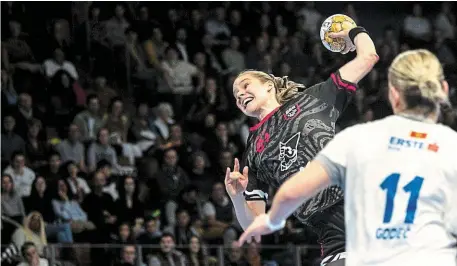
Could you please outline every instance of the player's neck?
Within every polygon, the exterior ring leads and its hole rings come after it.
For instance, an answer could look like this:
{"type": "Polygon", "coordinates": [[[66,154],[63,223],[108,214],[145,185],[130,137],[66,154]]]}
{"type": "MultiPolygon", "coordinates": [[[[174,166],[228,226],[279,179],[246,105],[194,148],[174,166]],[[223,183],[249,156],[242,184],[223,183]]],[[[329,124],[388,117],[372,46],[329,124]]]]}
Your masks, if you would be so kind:
{"type": "Polygon", "coordinates": [[[436,123],[438,120],[438,114],[434,113],[434,112],[430,114],[426,115],[426,114],[417,113],[412,111],[408,111],[404,110],[406,111],[398,112],[395,114],[397,115],[414,120],[426,122],[431,123],[436,123]]]}
{"type": "Polygon", "coordinates": [[[278,108],[280,107],[280,104],[276,102],[269,104],[261,108],[260,113],[258,117],[259,120],[262,120],[278,108]]]}

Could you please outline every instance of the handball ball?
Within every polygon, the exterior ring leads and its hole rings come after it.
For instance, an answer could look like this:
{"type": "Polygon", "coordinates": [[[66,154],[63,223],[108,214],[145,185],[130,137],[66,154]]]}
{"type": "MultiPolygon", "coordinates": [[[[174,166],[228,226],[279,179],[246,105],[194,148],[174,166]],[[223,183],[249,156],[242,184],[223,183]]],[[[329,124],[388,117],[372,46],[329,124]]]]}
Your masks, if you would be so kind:
{"type": "Polygon", "coordinates": [[[324,46],[329,50],[333,52],[340,52],[345,49],[346,43],[343,38],[332,38],[327,35],[330,33],[339,32],[343,30],[350,29],[356,27],[356,23],[349,17],[345,15],[341,14],[336,14],[327,18],[323,23],[320,29],[320,37],[324,46]]]}

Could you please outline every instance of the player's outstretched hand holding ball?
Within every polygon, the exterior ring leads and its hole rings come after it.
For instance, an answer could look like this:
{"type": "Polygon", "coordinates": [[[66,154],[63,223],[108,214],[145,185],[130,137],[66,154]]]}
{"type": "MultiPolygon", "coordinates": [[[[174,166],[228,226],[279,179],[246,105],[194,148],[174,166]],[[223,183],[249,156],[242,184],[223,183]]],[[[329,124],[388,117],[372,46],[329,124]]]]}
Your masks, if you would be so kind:
{"type": "Polygon", "coordinates": [[[225,183],[226,189],[230,197],[234,197],[242,194],[246,189],[248,182],[248,168],[246,165],[243,169],[243,170],[242,174],[240,171],[240,167],[239,160],[235,157],[233,171],[229,170],[231,169],[227,167],[225,179],[225,183]]]}
{"type": "Polygon", "coordinates": [[[327,49],[333,52],[339,52],[345,54],[351,51],[355,51],[356,48],[349,37],[349,31],[353,28],[357,26],[355,22],[349,17],[345,15],[337,14],[331,16],[324,21],[321,27],[320,31],[320,35],[322,42],[327,49]]]}

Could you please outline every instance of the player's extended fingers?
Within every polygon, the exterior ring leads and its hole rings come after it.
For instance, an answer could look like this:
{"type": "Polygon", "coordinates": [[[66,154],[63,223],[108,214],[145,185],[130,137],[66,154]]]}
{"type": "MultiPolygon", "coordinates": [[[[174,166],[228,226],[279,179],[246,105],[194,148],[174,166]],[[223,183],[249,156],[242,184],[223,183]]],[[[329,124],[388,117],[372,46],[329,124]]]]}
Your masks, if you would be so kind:
{"type": "Polygon", "coordinates": [[[339,31],[341,32],[332,32],[328,34],[329,37],[334,38],[343,38],[348,34],[344,31],[339,31]]]}
{"type": "Polygon", "coordinates": [[[251,238],[249,229],[248,231],[246,231],[242,234],[238,240],[237,245],[239,246],[237,247],[241,247],[247,240],[251,238]]]}
{"type": "Polygon", "coordinates": [[[226,170],[225,181],[227,182],[231,180],[230,178],[230,174],[231,172],[229,167],[228,166],[226,170]]]}
{"type": "Polygon", "coordinates": [[[254,236],[254,238],[256,243],[260,243],[261,241],[261,235],[258,235],[254,236]]]}
{"type": "Polygon", "coordinates": [[[235,172],[239,172],[240,168],[239,160],[236,158],[235,157],[234,163],[234,167],[233,171],[235,172]]]}
{"type": "Polygon", "coordinates": [[[248,174],[249,170],[248,166],[245,166],[243,169],[243,176],[246,178],[248,178],[248,174]]]}

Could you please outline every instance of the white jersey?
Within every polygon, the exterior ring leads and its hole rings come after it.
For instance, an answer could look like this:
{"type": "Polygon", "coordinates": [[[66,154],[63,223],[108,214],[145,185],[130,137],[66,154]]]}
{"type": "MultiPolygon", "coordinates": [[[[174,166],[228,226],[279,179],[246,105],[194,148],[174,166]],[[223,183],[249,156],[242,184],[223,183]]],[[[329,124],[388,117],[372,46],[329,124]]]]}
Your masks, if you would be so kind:
{"type": "Polygon", "coordinates": [[[444,265],[449,266],[456,265],[457,252],[456,245],[457,223],[457,133],[442,125],[423,122],[400,116],[390,116],[384,119],[348,128],[337,135],[321,152],[316,158],[325,168],[334,183],[339,185],[345,189],[345,209],[347,265],[351,266],[406,265],[419,266],[444,265]]]}

